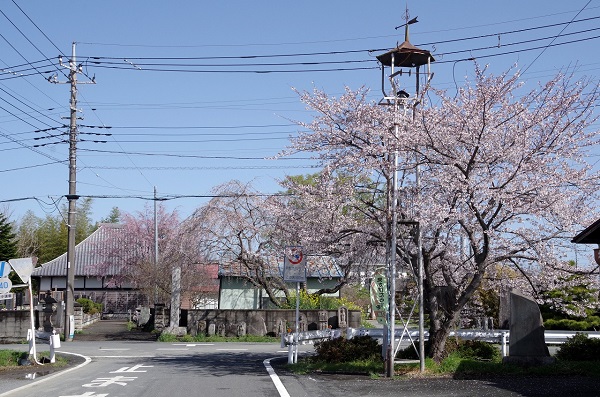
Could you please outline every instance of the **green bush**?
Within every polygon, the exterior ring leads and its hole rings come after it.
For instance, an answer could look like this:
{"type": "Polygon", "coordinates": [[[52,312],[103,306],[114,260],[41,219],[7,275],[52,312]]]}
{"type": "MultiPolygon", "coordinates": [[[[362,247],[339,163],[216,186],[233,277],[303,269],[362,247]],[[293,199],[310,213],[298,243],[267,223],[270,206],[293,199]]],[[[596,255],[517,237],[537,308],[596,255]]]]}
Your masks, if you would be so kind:
{"type": "Polygon", "coordinates": [[[376,340],[368,336],[360,336],[350,339],[342,338],[338,338],[321,342],[315,345],[316,360],[331,362],[348,362],[362,360],[372,359],[381,355],[381,347],[376,340]]]}
{"type": "Polygon", "coordinates": [[[96,303],[91,300],[87,298],[80,298],[75,301],[80,304],[83,308],[84,313],[90,314],[94,314],[101,313],[102,311],[103,305],[100,303],[96,303]]]}
{"type": "MultiPolygon", "coordinates": [[[[299,306],[301,310],[335,310],[344,305],[349,310],[361,310],[360,306],[344,298],[311,294],[301,289],[299,297],[299,306]]],[[[289,299],[285,302],[283,302],[281,308],[284,309],[296,309],[296,294],[294,290],[290,295],[289,299]]]]}
{"type": "Polygon", "coordinates": [[[482,341],[472,340],[466,340],[459,344],[457,352],[461,358],[468,358],[482,360],[499,360],[501,356],[500,350],[496,346],[491,343],[486,342],[482,341]]]}
{"type": "Polygon", "coordinates": [[[559,349],[556,354],[556,358],[560,360],[573,361],[600,361],[600,339],[596,338],[589,338],[587,334],[577,333],[572,338],[568,338],[566,342],[559,349]]]}
{"type": "MultiPolygon", "coordinates": [[[[499,360],[501,355],[499,349],[491,343],[473,340],[462,340],[455,338],[448,338],[445,345],[445,349],[443,359],[447,358],[452,355],[456,356],[458,358],[484,360],[499,360]]],[[[404,359],[410,359],[414,360],[419,358],[415,349],[412,345],[398,352],[397,357],[404,359]]],[[[429,348],[429,341],[425,341],[425,351],[427,352],[429,348]]]]}

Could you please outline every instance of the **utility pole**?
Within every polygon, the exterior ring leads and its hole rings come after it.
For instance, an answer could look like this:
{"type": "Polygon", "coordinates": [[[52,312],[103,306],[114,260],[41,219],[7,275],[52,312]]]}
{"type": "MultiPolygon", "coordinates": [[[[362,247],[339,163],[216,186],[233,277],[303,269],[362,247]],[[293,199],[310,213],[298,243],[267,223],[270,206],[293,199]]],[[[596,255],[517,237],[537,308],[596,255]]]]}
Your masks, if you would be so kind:
{"type": "MultiPolygon", "coordinates": [[[[59,64],[63,67],[69,70],[68,81],[63,84],[70,84],[70,103],[69,146],[69,177],[68,182],[69,188],[66,197],[68,201],[67,227],[68,235],[66,281],[66,287],[64,297],[65,306],[64,317],[64,341],[72,341],[74,333],[74,291],[75,271],[76,267],[75,256],[76,208],[76,202],[79,197],[76,193],[76,177],[77,173],[76,160],[77,130],[77,74],[82,72],[82,67],[76,63],[76,43],[72,42],[72,55],[67,66],[62,62],[62,56],[59,56],[59,64]]],[[[48,79],[49,82],[58,84],[63,83],[58,81],[56,74],[48,79]]],[[[85,84],[89,83],[96,84],[93,78],[90,82],[80,83],[85,84]]]]}
{"type": "MultiPolygon", "coordinates": [[[[155,274],[158,274],[159,259],[158,230],[158,225],[157,202],[157,190],[154,186],[154,266],[155,274]]],[[[158,302],[158,287],[155,279],[154,292],[154,308],[156,311],[156,305],[158,302]]]]}

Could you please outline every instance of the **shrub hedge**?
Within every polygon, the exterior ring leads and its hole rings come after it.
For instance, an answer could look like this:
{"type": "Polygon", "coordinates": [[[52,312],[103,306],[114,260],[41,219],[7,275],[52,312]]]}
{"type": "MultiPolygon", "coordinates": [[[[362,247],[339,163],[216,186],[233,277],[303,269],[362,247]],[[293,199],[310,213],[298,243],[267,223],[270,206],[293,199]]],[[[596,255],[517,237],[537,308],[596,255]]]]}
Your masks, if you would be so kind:
{"type": "Polygon", "coordinates": [[[562,345],[555,355],[557,359],[569,361],[600,361],[600,339],[596,338],[589,338],[587,334],[577,333],[572,338],[568,338],[566,342],[562,345]]]}
{"type": "Polygon", "coordinates": [[[329,362],[346,362],[371,359],[381,356],[381,345],[374,339],[368,336],[358,336],[351,339],[342,338],[338,338],[321,342],[315,345],[316,359],[329,362]]]}

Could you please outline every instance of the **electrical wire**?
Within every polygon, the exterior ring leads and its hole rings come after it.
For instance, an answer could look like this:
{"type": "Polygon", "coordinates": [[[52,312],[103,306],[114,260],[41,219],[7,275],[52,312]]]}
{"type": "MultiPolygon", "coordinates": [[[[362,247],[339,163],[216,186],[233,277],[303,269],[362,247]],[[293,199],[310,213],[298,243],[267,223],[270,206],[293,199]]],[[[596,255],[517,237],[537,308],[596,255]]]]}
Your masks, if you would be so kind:
{"type": "MultiPolygon", "coordinates": [[[[214,156],[194,155],[190,155],[167,153],[134,152],[130,151],[125,152],[96,149],[90,149],[82,148],[78,150],[86,152],[106,153],[113,154],[125,154],[129,155],[152,156],[174,157],[177,158],[217,159],[234,160],[270,160],[266,157],[246,157],[224,156],[214,156]]],[[[311,158],[304,157],[300,158],[288,157],[278,159],[278,161],[283,160],[311,160],[311,158]]]]}
{"type": "Polygon", "coordinates": [[[589,0],[578,13],[574,16],[570,22],[563,27],[563,28],[552,40],[536,57],[522,72],[522,74],[526,73],[527,71],[539,58],[554,42],[557,38],[561,36],[566,28],[571,25],[577,16],[590,4],[592,0],[589,0]]]}

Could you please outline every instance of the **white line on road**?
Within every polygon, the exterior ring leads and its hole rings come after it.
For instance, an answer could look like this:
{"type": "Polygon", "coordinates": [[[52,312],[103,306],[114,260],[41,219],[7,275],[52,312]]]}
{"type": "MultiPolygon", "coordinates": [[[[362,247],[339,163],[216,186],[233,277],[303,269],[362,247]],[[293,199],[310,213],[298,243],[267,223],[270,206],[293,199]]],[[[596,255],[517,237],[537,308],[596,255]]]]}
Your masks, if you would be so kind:
{"type": "MultiPolygon", "coordinates": [[[[0,394],[0,397],[5,396],[11,394],[16,391],[22,390],[32,386],[32,385],[36,384],[61,376],[65,373],[78,369],[91,362],[91,358],[80,354],[67,352],[63,351],[60,351],[61,354],[68,354],[84,358],[84,362],[78,365],[68,369],[56,372],[56,373],[51,375],[36,379],[35,381],[0,394]]],[[[36,372],[33,369],[32,372],[36,372]]],[[[37,370],[41,370],[43,368],[37,370]]]]}
{"type": "Polygon", "coordinates": [[[154,355],[94,355],[89,357],[94,358],[141,358],[152,358],[157,357],[154,355]]]}
{"type": "Polygon", "coordinates": [[[129,348],[99,348],[99,350],[106,351],[123,351],[132,350],[129,348]]]}
{"type": "Polygon", "coordinates": [[[195,344],[172,344],[175,346],[184,346],[188,347],[205,346],[214,346],[214,344],[212,343],[197,343],[195,344]]]}
{"type": "Polygon", "coordinates": [[[162,351],[187,351],[190,349],[186,348],[158,348],[155,350],[162,351]]]}
{"type": "Polygon", "coordinates": [[[240,349],[226,348],[222,348],[220,349],[216,349],[214,350],[221,351],[248,351],[248,349],[240,349]]]}
{"type": "Polygon", "coordinates": [[[290,397],[290,396],[283,384],[279,378],[270,364],[271,359],[264,359],[263,363],[266,369],[277,389],[279,393],[280,397],[290,397]]]}

